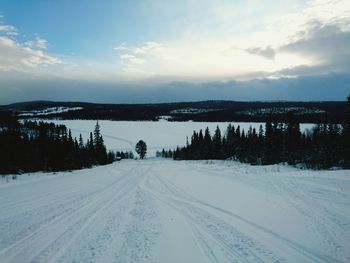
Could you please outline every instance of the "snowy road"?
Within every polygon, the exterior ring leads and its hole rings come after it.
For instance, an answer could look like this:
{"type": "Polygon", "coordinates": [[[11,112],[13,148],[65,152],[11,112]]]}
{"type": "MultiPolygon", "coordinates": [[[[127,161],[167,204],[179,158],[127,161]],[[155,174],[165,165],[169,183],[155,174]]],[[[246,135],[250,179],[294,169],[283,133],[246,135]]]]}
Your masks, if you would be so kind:
{"type": "Polygon", "coordinates": [[[0,262],[214,262],[350,262],[350,171],[303,171],[278,165],[261,167],[229,162],[179,162],[164,160],[146,160],[142,161],[124,161],[107,166],[67,173],[45,174],[28,176],[24,175],[18,180],[7,183],[3,178],[0,182],[0,262]]]}

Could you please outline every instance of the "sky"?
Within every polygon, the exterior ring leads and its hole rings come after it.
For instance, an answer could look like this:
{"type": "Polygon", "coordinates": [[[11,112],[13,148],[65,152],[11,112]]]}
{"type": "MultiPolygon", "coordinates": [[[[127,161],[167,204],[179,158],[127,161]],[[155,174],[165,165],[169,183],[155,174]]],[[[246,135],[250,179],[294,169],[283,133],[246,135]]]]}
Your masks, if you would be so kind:
{"type": "Polygon", "coordinates": [[[189,101],[218,99],[254,101],[259,100],[295,100],[306,101],[329,100],[344,100],[350,93],[350,0],[289,0],[279,1],[257,0],[109,0],[59,0],[55,1],[33,0],[29,1],[15,0],[0,0],[0,104],[34,100],[77,101],[120,103],[131,103],[189,101]]]}

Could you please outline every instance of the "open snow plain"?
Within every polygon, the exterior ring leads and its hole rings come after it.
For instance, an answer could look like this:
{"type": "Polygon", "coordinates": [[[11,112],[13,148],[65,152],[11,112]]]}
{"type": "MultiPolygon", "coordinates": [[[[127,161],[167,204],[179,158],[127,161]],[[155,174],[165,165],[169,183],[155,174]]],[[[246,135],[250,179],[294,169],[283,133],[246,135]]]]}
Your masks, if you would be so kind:
{"type": "Polygon", "coordinates": [[[109,165],[67,173],[21,175],[18,179],[6,183],[5,179],[0,179],[0,262],[180,262],[350,262],[350,170],[328,171],[304,171],[286,166],[252,166],[229,161],[178,161],[151,159],[142,161],[126,160],[109,165]]]}

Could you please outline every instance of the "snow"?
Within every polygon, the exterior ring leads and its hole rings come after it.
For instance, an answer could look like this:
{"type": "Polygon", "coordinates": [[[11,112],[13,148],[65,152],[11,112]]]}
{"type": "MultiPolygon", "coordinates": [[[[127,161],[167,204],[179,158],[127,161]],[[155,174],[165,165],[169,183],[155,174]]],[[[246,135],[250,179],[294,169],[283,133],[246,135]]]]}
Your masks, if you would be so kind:
{"type": "Polygon", "coordinates": [[[193,108],[184,108],[182,109],[178,109],[170,111],[170,114],[194,114],[205,113],[214,111],[218,111],[221,109],[209,109],[193,108]]]}
{"type": "Polygon", "coordinates": [[[19,115],[20,117],[29,116],[33,117],[41,115],[48,115],[62,113],[66,112],[80,110],[84,108],[80,107],[49,107],[42,110],[38,110],[24,111],[20,112],[19,115]]]}
{"type": "MultiPolygon", "coordinates": [[[[102,134],[107,148],[111,150],[134,150],[136,143],[141,139],[145,141],[147,145],[149,157],[154,156],[157,150],[175,148],[178,146],[184,146],[186,142],[186,136],[190,139],[194,131],[205,130],[208,126],[212,135],[218,125],[223,134],[225,132],[229,122],[192,122],[140,121],[99,121],[102,134]]],[[[93,131],[96,123],[96,121],[88,120],[45,120],[47,121],[65,125],[72,130],[72,135],[78,138],[80,132],[85,140],[89,138],[89,132],[93,131]]],[[[236,127],[240,125],[241,129],[248,130],[250,125],[258,131],[261,124],[264,128],[264,123],[230,122],[236,127]]],[[[301,124],[301,130],[311,129],[315,124],[301,124]]]]}
{"type": "Polygon", "coordinates": [[[285,114],[291,111],[295,114],[297,115],[310,114],[322,114],[326,112],[325,110],[315,108],[295,107],[274,107],[270,108],[266,108],[254,109],[244,111],[240,111],[236,113],[253,116],[259,115],[270,114],[285,114]]]}
{"type": "Polygon", "coordinates": [[[0,262],[211,262],[350,262],[350,170],[324,171],[301,170],[287,166],[278,165],[264,166],[253,166],[230,161],[175,161],[151,158],[147,160],[125,160],[110,165],[70,172],[22,174],[15,180],[0,179],[0,262]]]}

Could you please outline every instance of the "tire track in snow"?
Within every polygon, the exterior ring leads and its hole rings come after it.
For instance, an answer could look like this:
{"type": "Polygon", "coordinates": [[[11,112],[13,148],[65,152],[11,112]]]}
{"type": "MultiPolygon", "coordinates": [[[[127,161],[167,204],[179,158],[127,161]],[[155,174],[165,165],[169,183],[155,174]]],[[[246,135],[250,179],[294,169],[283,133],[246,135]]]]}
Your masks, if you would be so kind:
{"type": "MultiPolygon", "coordinates": [[[[68,230],[73,228],[73,231],[79,231],[80,228],[74,229],[74,226],[79,225],[79,223],[84,222],[93,216],[97,212],[95,211],[102,212],[97,209],[118,193],[114,193],[114,187],[117,187],[117,192],[119,192],[124,186],[132,181],[132,177],[125,173],[125,176],[119,176],[114,182],[103,189],[96,190],[96,193],[83,199],[81,204],[73,209],[68,209],[68,211],[64,211],[58,216],[49,222],[43,225],[38,229],[27,236],[19,240],[8,247],[0,251],[0,262],[29,262],[39,255],[40,253],[54,242],[68,230]]],[[[93,221],[87,221],[90,223],[93,221]]],[[[108,206],[103,206],[104,208],[108,206]]]]}
{"type": "Polygon", "coordinates": [[[187,221],[188,223],[191,227],[194,239],[195,239],[198,245],[199,248],[200,246],[203,255],[209,260],[208,262],[220,263],[220,261],[215,254],[211,246],[205,241],[209,238],[203,235],[196,225],[191,223],[192,222],[187,221]]]}
{"type": "Polygon", "coordinates": [[[159,194],[156,190],[149,187],[150,183],[146,184],[147,190],[151,192],[156,198],[179,212],[184,216],[193,230],[193,233],[201,247],[202,251],[206,251],[205,255],[209,258],[211,262],[215,262],[220,255],[216,255],[213,251],[208,253],[208,248],[210,248],[212,243],[208,242],[208,238],[202,238],[205,236],[209,236],[212,241],[224,252],[226,259],[232,262],[238,259],[242,262],[254,262],[277,261],[282,262],[283,260],[279,258],[265,248],[257,241],[240,232],[231,225],[227,223],[210,212],[201,208],[193,203],[193,201],[188,202],[187,198],[183,199],[178,191],[158,177],[157,178],[168,190],[171,195],[167,195],[163,193],[159,194]]]}
{"type": "MultiPolygon", "coordinates": [[[[80,193],[72,195],[71,196],[70,187],[66,188],[64,183],[59,180],[60,184],[62,184],[61,191],[56,185],[56,181],[49,180],[50,185],[55,184],[54,188],[48,186],[48,192],[57,190],[60,194],[53,193],[53,196],[48,196],[49,198],[41,200],[38,205],[36,202],[29,205],[22,210],[15,206],[11,212],[9,217],[4,213],[6,219],[0,220],[0,233],[3,233],[0,239],[0,244],[3,249],[34,232],[38,230],[43,225],[45,225],[56,218],[62,213],[71,211],[76,209],[84,199],[98,194],[106,187],[96,184],[99,181],[98,176],[92,175],[77,178],[79,179],[74,185],[72,189],[76,192],[75,189],[80,189],[80,193]],[[82,190],[82,185],[80,180],[88,180],[90,184],[82,190]],[[7,230],[11,228],[11,232],[7,230]]],[[[70,174],[62,181],[66,182],[67,178],[70,182],[74,174],[70,174]]],[[[120,175],[118,178],[110,183],[116,182],[121,179],[120,175]]],[[[36,190],[31,193],[31,195],[36,194],[36,190]]],[[[91,172],[91,170],[85,170],[85,172],[91,172]]],[[[108,167],[104,167],[108,171],[109,171],[108,167]]],[[[26,185],[26,187],[31,187],[30,185],[26,185]]],[[[28,196],[24,196],[21,198],[25,198],[28,196]]]]}
{"type": "MultiPolygon", "coordinates": [[[[89,173],[93,172],[97,168],[93,168],[88,170],[79,170],[72,173],[63,173],[62,175],[53,177],[45,177],[41,179],[46,179],[46,181],[55,186],[54,189],[50,188],[43,193],[38,195],[38,193],[34,191],[27,193],[20,193],[21,197],[17,195],[18,190],[15,188],[23,188],[23,183],[25,183],[27,188],[31,188],[33,184],[39,183],[35,179],[31,180],[25,181],[19,184],[12,185],[12,188],[3,190],[10,190],[14,193],[16,193],[16,198],[22,198],[19,200],[11,200],[15,197],[13,196],[1,199],[3,201],[0,205],[0,211],[2,211],[1,220],[7,217],[11,217],[11,212],[18,216],[21,207],[26,211],[22,212],[28,212],[31,210],[39,209],[43,206],[51,205],[51,206],[61,200],[63,200],[69,196],[76,194],[84,194],[81,190],[81,180],[87,179],[86,176],[91,181],[98,182],[99,179],[95,176],[90,174],[82,174],[82,172],[89,173]],[[69,176],[73,180],[73,184],[67,186],[64,180],[61,180],[61,176],[69,176]],[[45,200],[44,205],[40,202],[37,203],[36,201],[41,201],[45,200]],[[61,195],[64,190],[65,195],[63,196],[61,195]],[[60,199],[55,198],[56,196],[61,197],[60,199]],[[47,202],[51,200],[49,205],[47,202]]],[[[115,167],[113,170],[119,169],[115,167]]],[[[106,167],[103,168],[110,170],[106,167]]]]}
{"type": "Polygon", "coordinates": [[[155,257],[153,254],[153,247],[155,246],[159,232],[159,224],[157,207],[155,205],[153,201],[154,197],[144,190],[141,186],[145,180],[149,176],[149,172],[153,166],[146,163],[142,163],[145,168],[141,173],[142,175],[136,186],[133,196],[132,205],[125,219],[123,228],[124,230],[122,234],[123,242],[120,248],[118,255],[114,261],[122,263],[127,262],[156,262],[155,257]]]}
{"type": "MultiPolygon", "coordinates": [[[[341,215],[334,215],[324,204],[324,202],[313,202],[314,196],[307,192],[300,190],[300,186],[293,183],[291,179],[287,178],[283,178],[283,180],[279,180],[279,184],[277,184],[270,179],[270,183],[281,196],[300,213],[309,219],[308,227],[311,232],[316,232],[320,237],[320,238],[327,248],[331,248],[333,255],[343,254],[348,249],[345,240],[338,236],[334,236],[334,233],[341,233],[337,227],[339,227],[336,222],[341,218],[341,215]],[[323,209],[323,212],[319,211],[323,209]]],[[[332,262],[336,259],[329,258],[328,260],[332,262]]],[[[341,220],[345,221],[346,219],[341,220]]]]}
{"type": "Polygon", "coordinates": [[[69,239],[69,240],[64,243],[64,246],[60,246],[59,251],[54,256],[49,259],[49,262],[58,262],[58,261],[64,254],[73,244],[82,233],[87,229],[89,225],[93,223],[96,218],[107,208],[114,202],[118,200],[121,201],[127,192],[127,190],[130,190],[130,185],[135,182],[132,178],[124,184],[120,184],[120,189],[113,196],[109,198],[109,200],[104,199],[103,205],[98,207],[98,209],[92,213],[92,215],[88,217],[88,219],[84,222],[82,226],[79,227],[79,230],[74,233],[69,239]]]}
{"type": "MultiPolygon", "coordinates": [[[[284,243],[287,247],[291,248],[299,254],[307,258],[313,262],[324,262],[325,260],[328,262],[340,262],[335,259],[325,255],[320,255],[310,249],[303,246],[259,225],[231,212],[201,201],[188,196],[189,195],[161,176],[157,175],[158,179],[168,188],[170,195],[162,193],[160,194],[155,191],[155,189],[151,189],[151,192],[156,193],[157,196],[164,200],[164,198],[173,203],[175,202],[174,209],[178,206],[185,206],[189,212],[193,214],[193,211],[196,211],[203,216],[199,216],[196,218],[203,218],[206,216],[213,216],[213,220],[221,220],[220,218],[216,218],[216,216],[211,214],[207,209],[203,209],[203,206],[212,209],[214,209],[246,224],[258,230],[273,236],[275,238],[284,243]]],[[[259,247],[257,255],[263,250],[259,247]]],[[[254,260],[247,262],[256,262],[254,260]]],[[[196,219],[193,223],[196,224],[196,219]]],[[[216,235],[216,232],[211,233],[216,235]]],[[[242,258],[243,262],[245,262],[242,258]]]]}
{"type": "MultiPolygon", "coordinates": [[[[267,174],[262,177],[264,181],[260,179],[256,180],[252,180],[252,178],[247,177],[243,171],[229,171],[232,173],[213,171],[208,171],[203,168],[193,167],[193,164],[186,163],[187,167],[192,170],[203,173],[215,176],[220,176],[226,178],[232,179],[234,178],[246,184],[254,186],[258,185],[277,193],[288,203],[294,207],[298,212],[308,218],[310,221],[308,228],[317,233],[323,241],[323,243],[327,243],[327,248],[332,248],[333,250],[328,254],[332,255],[345,254],[347,240],[338,240],[340,237],[333,237],[334,233],[343,232],[334,230],[335,222],[341,221],[345,222],[348,220],[340,215],[335,217],[324,204],[324,200],[319,200],[319,202],[311,202],[312,196],[306,192],[300,190],[300,185],[290,184],[292,179],[297,180],[297,179],[301,180],[305,178],[297,178],[288,176],[278,177],[278,175],[271,174],[267,174]],[[319,209],[324,209],[325,213],[320,213],[319,209]],[[271,180],[271,176],[273,176],[275,180],[271,180]],[[274,181],[278,179],[278,184],[274,181]]],[[[325,254],[317,255],[328,262],[339,262],[338,259],[325,254]]],[[[311,250],[293,241],[289,240],[287,241],[294,243],[294,246],[300,250],[306,249],[312,253],[311,250]]],[[[278,174],[279,170],[273,169],[269,172],[278,174]]],[[[301,172],[298,170],[292,172],[292,174],[299,173],[301,172]]],[[[227,213],[229,211],[222,211],[227,213]]]]}
{"type": "Polygon", "coordinates": [[[143,174],[140,164],[139,162],[126,176],[132,179],[124,185],[119,185],[120,191],[112,198],[115,200],[110,200],[98,214],[96,213],[81,227],[78,233],[67,233],[62,237],[47,251],[41,256],[50,259],[49,262],[65,262],[69,261],[78,262],[110,262],[117,257],[117,250],[120,246],[120,242],[119,238],[124,228],[122,223],[128,211],[131,198],[137,185],[143,174]],[[55,254],[55,246],[60,248],[59,252],[55,254]]]}

